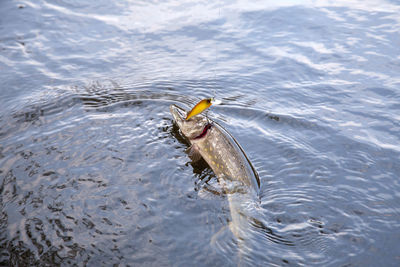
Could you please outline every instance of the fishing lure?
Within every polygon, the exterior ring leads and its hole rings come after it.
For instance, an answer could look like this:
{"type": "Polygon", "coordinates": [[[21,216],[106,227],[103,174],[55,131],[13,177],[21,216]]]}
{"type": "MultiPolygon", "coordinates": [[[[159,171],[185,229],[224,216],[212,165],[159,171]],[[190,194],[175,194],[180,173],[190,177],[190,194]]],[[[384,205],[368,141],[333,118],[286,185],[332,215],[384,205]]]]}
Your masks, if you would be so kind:
{"type": "Polygon", "coordinates": [[[207,98],[209,99],[204,99],[202,100],[194,106],[192,110],[187,114],[186,120],[188,120],[192,117],[198,114],[199,114],[211,106],[214,100],[214,98],[207,98]]]}

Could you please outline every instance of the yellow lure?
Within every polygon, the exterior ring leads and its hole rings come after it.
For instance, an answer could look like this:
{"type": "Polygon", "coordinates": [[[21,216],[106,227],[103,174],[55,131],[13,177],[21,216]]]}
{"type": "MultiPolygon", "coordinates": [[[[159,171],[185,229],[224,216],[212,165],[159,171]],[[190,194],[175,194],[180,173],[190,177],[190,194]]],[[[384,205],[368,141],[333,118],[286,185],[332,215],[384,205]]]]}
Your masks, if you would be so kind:
{"type": "Polygon", "coordinates": [[[201,113],[202,112],[206,109],[210,107],[212,104],[213,99],[211,98],[207,98],[209,99],[204,99],[202,100],[194,106],[192,110],[187,114],[186,120],[188,120],[192,117],[196,115],[201,113]]]}

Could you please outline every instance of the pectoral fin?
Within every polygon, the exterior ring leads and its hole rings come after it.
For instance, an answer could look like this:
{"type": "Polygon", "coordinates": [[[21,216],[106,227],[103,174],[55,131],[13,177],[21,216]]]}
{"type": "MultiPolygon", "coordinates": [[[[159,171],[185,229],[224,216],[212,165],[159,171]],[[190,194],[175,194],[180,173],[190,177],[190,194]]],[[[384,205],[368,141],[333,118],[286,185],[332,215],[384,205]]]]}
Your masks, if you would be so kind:
{"type": "Polygon", "coordinates": [[[195,162],[199,161],[202,157],[200,153],[196,147],[197,146],[193,145],[189,147],[186,151],[193,162],[195,162]]]}

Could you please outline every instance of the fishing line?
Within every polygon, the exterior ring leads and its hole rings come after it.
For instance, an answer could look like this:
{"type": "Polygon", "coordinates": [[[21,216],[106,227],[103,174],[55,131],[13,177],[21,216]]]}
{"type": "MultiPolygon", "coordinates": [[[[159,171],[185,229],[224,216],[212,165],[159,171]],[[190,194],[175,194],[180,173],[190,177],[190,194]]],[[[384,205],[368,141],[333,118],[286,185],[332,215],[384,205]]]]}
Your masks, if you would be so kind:
{"type": "MultiPolygon", "coordinates": [[[[215,43],[215,56],[214,73],[214,81],[213,96],[212,98],[215,102],[216,96],[217,78],[216,70],[218,62],[218,42],[216,38],[215,43]]],[[[217,24],[218,26],[218,21],[220,20],[221,12],[221,7],[218,1],[219,6],[218,9],[218,15],[217,24]]],[[[217,33],[218,35],[218,30],[217,33]]]]}

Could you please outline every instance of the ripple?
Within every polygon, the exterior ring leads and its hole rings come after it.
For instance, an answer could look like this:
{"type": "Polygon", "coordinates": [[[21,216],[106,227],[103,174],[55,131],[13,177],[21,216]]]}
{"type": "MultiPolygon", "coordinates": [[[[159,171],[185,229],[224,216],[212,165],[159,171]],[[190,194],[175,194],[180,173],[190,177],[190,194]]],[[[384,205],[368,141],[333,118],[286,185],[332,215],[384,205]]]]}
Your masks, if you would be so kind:
{"type": "Polygon", "coordinates": [[[307,6],[285,2],[272,4],[239,2],[195,4],[191,3],[105,2],[82,3],[77,1],[59,2],[2,3],[0,35],[0,77],[4,85],[1,90],[0,143],[0,228],[1,265],[25,266],[34,265],[178,265],[249,266],[316,265],[320,266],[367,265],[395,266],[398,262],[399,194],[399,107],[398,4],[373,0],[338,2],[320,1],[307,6]],[[192,163],[185,153],[187,143],[174,125],[167,106],[175,102],[187,108],[204,98],[213,96],[223,101],[211,108],[207,114],[220,123],[238,140],[260,175],[261,182],[260,203],[245,206],[244,213],[249,214],[247,247],[226,228],[231,220],[228,201],[211,169],[204,162],[192,163]],[[225,227],[220,236],[212,247],[209,241],[225,227]]]}

